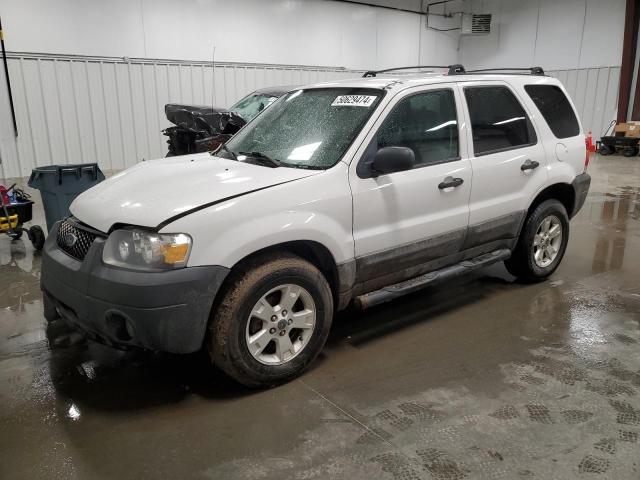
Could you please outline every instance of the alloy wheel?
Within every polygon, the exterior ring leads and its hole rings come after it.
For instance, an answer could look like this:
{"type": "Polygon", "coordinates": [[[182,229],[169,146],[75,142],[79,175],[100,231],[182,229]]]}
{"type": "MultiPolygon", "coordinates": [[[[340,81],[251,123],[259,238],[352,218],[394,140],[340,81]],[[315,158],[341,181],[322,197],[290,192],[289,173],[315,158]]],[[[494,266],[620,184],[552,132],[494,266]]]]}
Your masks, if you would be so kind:
{"type": "Polygon", "coordinates": [[[556,258],[559,252],[562,242],[562,233],[563,235],[562,225],[559,218],[554,215],[549,215],[543,219],[538,228],[534,237],[533,246],[533,250],[534,260],[537,266],[544,268],[548,267],[556,258]]]}
{"type": "Polygon", "coordinates": [[[247,347],[252,356],[259,362],[266,365],[281,365],[288,362],[299,354],[308,344],[312,336],[316,322],[316,306],[311,294],[303,287],[293,284],[283,284],[270,290],[260,298],[251,311],[246,327],[245,338],[247,347]]]}

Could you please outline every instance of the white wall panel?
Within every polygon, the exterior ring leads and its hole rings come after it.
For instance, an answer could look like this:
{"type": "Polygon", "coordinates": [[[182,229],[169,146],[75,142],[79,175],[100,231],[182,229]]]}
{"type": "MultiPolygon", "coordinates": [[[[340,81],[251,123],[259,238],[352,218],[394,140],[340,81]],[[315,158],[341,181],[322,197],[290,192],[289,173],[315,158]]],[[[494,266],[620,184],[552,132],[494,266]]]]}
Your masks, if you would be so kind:
{"type": "Polygon", "coordinates": [[[539,65],[547,69],[594,68],[620,65],[624,26],[625,0],[540,0],[533,2],[529,0],[472,0],[470,9],[475,13],[489,13],[493,14],[491,34],[480,36],[463,36],[461,40],[461,63],[468,67],[483,68],[498,66],[524,66],[539,65]]]}
{"type": "MultiPolygon", "coordinates": [[[[141,26],[142,4],[141,0],[54,0],[0,0],[0,5],[7,48],[11,50],[30,51],[45,51],[58,54],[72,52],[76,54],[101,55],[127,55],[131,57],[145,57],[144,47],[145,43],[144,30],[141,26]]],[[[175,2],[178,9],[182,2],[175,2]]]]}
{"type": "Polygon", "coordinates": [[[562,1],[552,0],[540,0],[538,25],[533,64],[544,64],[547,68],[578,67],[582,37],[582,31],[584,19],[585,0],[566,0],[562,1]]]}
{"type": "Polygon", "coordinates": [[[172,62],[156,60],[132,60],[127,63],[120,59],[101,57],[77,57],[10,53],[8,63],[11,78],[19,132],[17,139],[7,132],[11,125],[3,125],[1,174],[3,178],[29,175],[33,167],[54,164],[98,162],[104,170],[123,169],[145,159],[162,157],[167,151],[161,130],[170,125],[164,114],[164,105],[171,102],[180,103],[228,106],[255,89],[275,85],[294,85],[357,76],[363,72],[320,67],[241,64],[216,64],[215,73],[209,62],[172,62]]]}
{"type": "MultiPolygon", "coordinates": [[[[415,65],[419,59],[421,16],[414,14],[402,12],[390,12],[382,10],[378,14],[376,29],[376,49],[377,53],[376,66],[394,67],[405,65],[415,65]]],[[[359,62],[358,64],[361,69],[365,65],[359,62]]]]}
{"type": "Polygon", "coordinates": [[[421,45],[420,14],[328,0],[9,0],[0,0],[0,6],[8,49],[13,51],[140,58],[167,58],[194,61],[210,60],[215,45],[216,62],[231,62],[343,66],[348,68],[369,69],[390,67],[402,64],[419,64],[419,51],[424,53],[423,61],[435,53],[446,58],[446,63],[455,63],[457,59],[457,44],[447,34],[430,31],[421,45]]]}

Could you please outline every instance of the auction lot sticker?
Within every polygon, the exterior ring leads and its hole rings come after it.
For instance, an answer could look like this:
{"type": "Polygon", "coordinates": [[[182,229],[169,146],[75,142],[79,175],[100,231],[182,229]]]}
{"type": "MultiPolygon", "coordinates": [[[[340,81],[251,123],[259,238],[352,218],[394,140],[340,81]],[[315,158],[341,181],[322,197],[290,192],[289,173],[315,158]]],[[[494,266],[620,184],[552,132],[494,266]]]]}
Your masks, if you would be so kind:
{"type": "Polygon", "coordinates": [[[373,103],[376,100],[377,96],[364,95],[344,95],[336,97],[331,106],[347,106],[366,107],[370,107],[373,103]]]}

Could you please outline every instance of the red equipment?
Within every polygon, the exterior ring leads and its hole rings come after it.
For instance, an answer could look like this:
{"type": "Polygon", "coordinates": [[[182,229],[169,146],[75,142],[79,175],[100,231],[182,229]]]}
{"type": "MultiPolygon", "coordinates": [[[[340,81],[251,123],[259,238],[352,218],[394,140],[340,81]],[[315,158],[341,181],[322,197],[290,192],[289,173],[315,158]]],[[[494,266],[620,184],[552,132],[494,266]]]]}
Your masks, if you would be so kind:
{"type": "Polygon", "coordinates": [[[3,185],[0,184],[0,205],[7,205],[11,202],[10,201],[7,188],[3,185]]]}
{"type": "Polygon", "coordinates": [[[592,153],[596,151],[596,147],[594,143],[593,142],[592,132],[590,130],[588,134],[585,138],[585,145],[586,149],[584,167],[584,172],[586,172],[589,164],[591,152],[592,153]]]}
{"type": "Polygon", "coordinates": [[[596,146],[593,141],[592,133],[590,130],[586,138],[586,142],[587,150],[591,153],[595,153],[596,151],[596,146]]]}

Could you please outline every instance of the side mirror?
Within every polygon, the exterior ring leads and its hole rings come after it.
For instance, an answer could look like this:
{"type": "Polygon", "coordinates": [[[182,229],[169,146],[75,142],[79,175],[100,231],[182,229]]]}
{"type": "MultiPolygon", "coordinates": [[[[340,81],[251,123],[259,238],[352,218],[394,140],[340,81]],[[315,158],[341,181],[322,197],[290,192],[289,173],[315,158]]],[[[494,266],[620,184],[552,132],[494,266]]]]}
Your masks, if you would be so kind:
{"type": "Polygon", "coordinates": [[[411,148],[391,146],[393,147],[385,147],[378,150],[371,165],[371,171],[374,176],[413,169],[415,162],[415,153],[411,148]]]}

